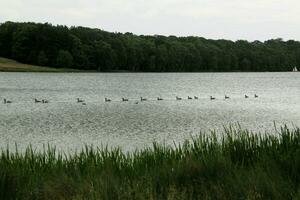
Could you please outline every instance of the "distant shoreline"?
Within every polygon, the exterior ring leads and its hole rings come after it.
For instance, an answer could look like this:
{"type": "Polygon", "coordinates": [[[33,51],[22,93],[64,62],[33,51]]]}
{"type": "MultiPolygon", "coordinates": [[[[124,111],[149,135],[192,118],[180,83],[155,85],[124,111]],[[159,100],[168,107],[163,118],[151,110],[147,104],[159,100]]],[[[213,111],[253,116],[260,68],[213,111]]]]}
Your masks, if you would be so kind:
{"type": "Polygon", "coordinates": [[[285,41],[281,38],[271,39],[263,42],[259,41],[250,42],[246,40],[240,40],[234,41],[219,39],[214,40],[196,36],[181,37],[156,35],[151,36],[137,35],[130,33],[113,33],[98,29],[93,29],[85,27],[69,27],[61,25],[44,24],[31,22],[19,23],[15,22],[0,23],[0,57],[10,58],[22,63],[26,63],[30,65],[22,69],[14,67],[6,68],[2,66],[2,71],[23,71],[56,72],[73,72],[79,70],[88,70],[94,72],[200,72],[236,72],[291,71],[300,66],[299,54],[300,46],[300,41],[290,40],[285,41]],[[45,66],[49,66],[47,68],[41,67],[35,67],[32,65],[45,66]]]}
{"type": "Polygon", "coordinates": [[[69,73],[77,72],[81,72],[83,71],[79,70],[68,68],[55,68],[40,66],[33,65],[20,63],[14,60],[6,58],[0,57],[0,72],[53,72],[57,73],[64,72],[71,72],[69,73]]]}
{"type": "Polygon", "coordinates": [[[109,73],[163,73],[215,73],[266,73],[270,72],[274,73],[279,72],[277,73],[284,72],[290,72],[288,71],[210,71],[188,72],[153,72],[140,72],[142,71],[136,72],[132,71],[120,70],[108,71],[102,72],[104,71],[86,70],[81,70],[70,68],[55,68],[49,67],[24,64],[11,59],[5,58],[0,57],[0,73],[3,72],[31,72],[46,73],[44,72],[53,73],[104,73],[102,74],[109,73]]]}

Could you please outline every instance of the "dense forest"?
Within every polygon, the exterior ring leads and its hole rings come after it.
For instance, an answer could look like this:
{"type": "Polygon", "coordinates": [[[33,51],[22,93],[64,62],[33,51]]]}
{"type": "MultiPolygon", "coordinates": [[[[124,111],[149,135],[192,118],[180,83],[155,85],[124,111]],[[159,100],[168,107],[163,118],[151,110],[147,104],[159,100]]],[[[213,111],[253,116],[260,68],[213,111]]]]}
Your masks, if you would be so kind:
{"type": "Polygon", "coordinates": [[[281,39],[274,39],[263,42],[258,41],[250,42],[243,40],[234,41],[224,40],[213,40],[200,37],[183,37],[154,35],[154,36],[135,35],[131,33],[113,33],[101,30],[82,27],[55,26],[47,23],[43,24],[39,23],[23,23],[5,22],[0,25],[0,57],[4,57],[14,59],[23,63],[54,67],[58,68],[63,67],[87,70],[107,71],[160,72],[190,72],[213,71],[291,71],[293,67],[300,65],[300,42],[292,40],[284,41],[281,39]]]}

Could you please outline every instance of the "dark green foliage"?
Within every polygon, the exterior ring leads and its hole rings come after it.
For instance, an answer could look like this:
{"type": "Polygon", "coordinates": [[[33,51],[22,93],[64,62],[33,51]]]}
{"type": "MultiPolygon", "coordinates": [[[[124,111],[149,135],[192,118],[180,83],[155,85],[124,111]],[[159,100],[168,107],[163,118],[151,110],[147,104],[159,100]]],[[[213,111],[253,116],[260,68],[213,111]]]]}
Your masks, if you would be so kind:
{"type": "Polygon", "coordinates": [[[178,146],[172,147],[165,146],[154,143],[153,147],[125,154],[118,149],[102,149],[87,147],[81,152],[74,155],[64,156],[48,146],[44,152],[36,152],[30,147],[23,154],[16,152],[12,153],[3,150],[0,156],[0,199],[300,199],[300,129],[290,130],[284,126],[280,132],[270,134],[255,134],[243,129],[230,127],[225,129],[221,137],[212,132],[210,135],[201,134],[197,137],[178,146]]]}
{"type": "Polygon", "coordinates": [[[240,40],[235,42],[226,40],[210,40],[199,37],[151,36],[139,36],[129,33],[112,33],[100,30],[81,27],[54,26],[50,24],[26,23],[19,23],[8,22],[0,24],[0,56],[13,59],[28,64],[37,64],[44,65],[44,63],[51,67],[71,67],[79,69],[106,71],[123,71],[182,72],[221,71],[291,71],[293,67],[300,65],[300,42],[291,40],[285,42],[280,39],[270,40],[263,42],[257,41],[251,42],[240,40]],[[45,56],[41,55],[41,51],[45,53],[45,56]],[[64,51],[63,55],[61,55],[61,51],[64,51]],[[69,52],[70,56],[64,52],[69,52]],[[69,59],[64,62],[64,58],[69,59]]]}
{"type": "Polygon", "coordinates": [[[37,59],[39,59],[37,61],[38,65],[43,66],[47,65],[48,61],[48,59],[44,51],[40,51],[40,52],[37,59]]]}
{"type": "Polygon", "coordinates": [[[73,62],[73,58],[71,54],[67,51],[63,50],[59,50],[56,61],[56,66],[59,67],[69,68],[72,67],[73,62]]]}

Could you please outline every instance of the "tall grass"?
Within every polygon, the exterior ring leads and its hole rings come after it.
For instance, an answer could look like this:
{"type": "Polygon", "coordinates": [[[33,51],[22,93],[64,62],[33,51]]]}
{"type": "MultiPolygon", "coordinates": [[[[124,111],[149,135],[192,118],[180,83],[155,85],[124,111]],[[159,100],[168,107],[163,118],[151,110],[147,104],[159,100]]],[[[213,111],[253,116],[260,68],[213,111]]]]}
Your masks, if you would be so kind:
{"type": "Polygon", "coordinates": [[[129,153],[124,153],[119,149],[97,148],[87,147],[75,155],[65,155],[48,146],[43,152],[35,152],[31,146],[24,153],[2,151],[0,158],[0,199],[300,199],[300,129],[296,128],[291,130],[283,126],[280,131],[268,134],[256,134],[237,127],[224,128],[223,136],[217,137],[215,133],[207,134],[202,134],[183,144],[173,147],[161,145],[154,143],[152,148],[148,148],[129,153]]]}

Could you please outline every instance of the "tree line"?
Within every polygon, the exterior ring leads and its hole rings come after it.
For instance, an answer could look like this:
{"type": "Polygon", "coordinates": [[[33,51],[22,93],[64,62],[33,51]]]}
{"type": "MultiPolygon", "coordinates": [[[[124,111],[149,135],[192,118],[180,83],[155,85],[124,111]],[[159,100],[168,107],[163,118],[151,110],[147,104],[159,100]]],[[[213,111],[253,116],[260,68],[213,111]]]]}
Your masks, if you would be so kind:
{"type": "Polygon", "coordinates": [[[35,23],[22,23],[6,22],[0,24],[0,56],[13,59],[24,63],[44,66],[73,68],[84,70],[111,71],[154,72],[193,72],[216,71],[291,71],[293,67],[300,65],[300,42],[292,40],[284,41],[281,39],[272,39],[264,42],[258,41],[251,42],[244,40],[233,41],[227,40],[213,40],[200,37],[189,37],[163,36],[159,35],[149,36],[142,35],[138,36],[131,33],[113,33],[97,29],[82,27],[70,27],[58,25],[35,23]]]}

